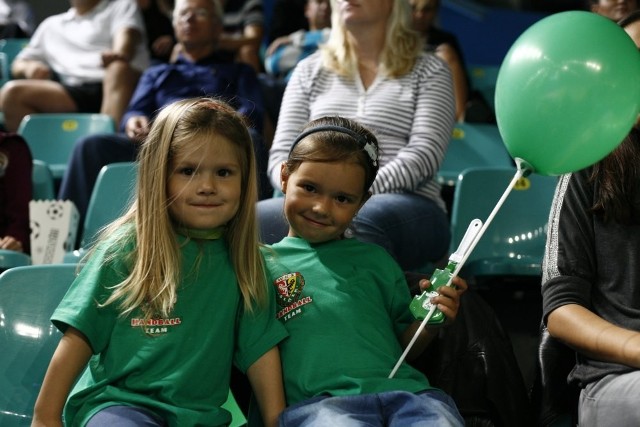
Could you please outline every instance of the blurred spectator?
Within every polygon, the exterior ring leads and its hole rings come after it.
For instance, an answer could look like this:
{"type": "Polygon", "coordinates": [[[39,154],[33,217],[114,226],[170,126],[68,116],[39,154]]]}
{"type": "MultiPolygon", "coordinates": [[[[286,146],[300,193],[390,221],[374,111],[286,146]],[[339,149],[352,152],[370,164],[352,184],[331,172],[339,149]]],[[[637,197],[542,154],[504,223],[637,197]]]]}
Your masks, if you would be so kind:
{"type": "Polygon", "coordinates": [[[32,197],[32,157],[26,142],[21,136],[14,134],[0,133],[0,249],[5,249],[29,253],[30,234],[29,213],[29,202],[32,197]]]}
{"type": "Polygon", "coordinates": [[[260,56],[260,50],[264,33],[264,13],[262,0],[222,0],[224,11],[223,24],[224,30],[219,42],[219,47],[237,61],[251,65],[256,72],[260,72],[262,68],[260,56]]]}
{"type": "Polygon", "coordinates": [[[456,104],[456,121],[495,123],[495,116],[491,107],[480,91],[472,89],[461,46],[455,34],[441,29],[436,24],[438,15],[441,5],[441,0],[409,0],[413,13],[413,26],[423,37],[427,51],[434,53],[448,64],[452,74],[456,104]]]}
{"type": "Polygon", "coordinates": [[[273,8],[272,19],[270,23],[270,28],[268,36],[268,42],[269,44],[279,37],[285,36],[301,29],[308,30],[308,22],[305,16],[304,11],[307,0],[275,0],[273,8]]]}
{"type": "Polygon", "coordinates": [[[160,63],[169,61],[175,44],[175,38],[171,18],[173,6],[173,1],[157,0],[137,0],[138,5],[142,13],[147,37],[147,45],[150,53],[152,64],[160,63]]]}
{"type": "Polygon", "coordinates": [[[266,51],[265,56],[265,69],[267,73],[277,78],[281,78],[288,80],[290,73],[298,62],[317,50],[319,44],[325,42],[329,37],[331,22],[331,6],[329,0],[307,0],[304,11],[304,15],[308,23],[308,30],[302,29],[288,35],[279,37],[272,42],[266,51]]]}
{"type": "Polygon", "coordinates": [[[466,72],[462,51],[456,36],[452,33],[443,30],[437,27],[435,23],[440,7],[440,0],[408,0],[413,9],[413,21],[414,27],[422,36],[424,40],[428,51],[432,51],[438,56],[447,62],[451,70],[453,79],[456,104],[456,117],[458,121],[463,121],[469,93],[469,79],[466,72]]]}
{"type": "Polygon", "coordinates": [[[28,2],[19,0],[0,0],[0,39],[11,38],[27,38],[31,36],[35,28],[35,16],[32,8],[28,2]]]}
{"type": "Polygon", "coordinates": [[[23,116],[33,113],[87,112],[100,112],[110,115],[117,123],[122,116],[141,73],[149,64],[149,55],[144,43],[144,24],[137,4],[128,0],[70,0],[71,7],[67,12],[48,17],[37,28],[29,43],[18,55],[12,65],[12,73],[15,78],[4,86],[0,95],[0,104],[4,113],[7,131],[16,131],[23,116]]]}
{"type": "Polygon", "coordinates": [[[637,0],[588,0],[590,10],[595,13],[602,15],[614,21],[618,21],[630,13],[638,8],[637,0]]]}

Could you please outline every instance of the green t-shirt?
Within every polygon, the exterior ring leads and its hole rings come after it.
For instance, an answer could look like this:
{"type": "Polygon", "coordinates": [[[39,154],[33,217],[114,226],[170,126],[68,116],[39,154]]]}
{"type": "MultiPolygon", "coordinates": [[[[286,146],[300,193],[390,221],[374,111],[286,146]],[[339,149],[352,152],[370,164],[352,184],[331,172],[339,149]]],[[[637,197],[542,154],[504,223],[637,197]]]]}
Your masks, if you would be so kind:
{"type": "Polygon", "coordinates": [[[272,295],[268,306],[262,310],[256,308],[253,315],[244,312],[235,274],[224,241],[220,239],[205,241],[190,240],[182,245],[183,275],[175,306],[169,317],[156,319],[144,326],[140,310],[124,318],[119,316],[117,303],[101,308],[95,303],[105,301],[110,287],[120,282],[129,272],[121,254],[128,253],[131,248],[118,249],[115,260],[106,260],[106,248],[99,249],[82,270],[52,317],[54,324],[63,331],[69,324],[80,331],[88,338],[94,353],[87,369],[72,391],[64,412],[66,426],[84,425],[93,414],[104,407],[115,405],[132,405],[149,409],[165,420],[169,426],[212,426],[227,425],[231,419],[230,413],[220,407],[228,397],[231,364],[235,363],[243,371],[286,336],[286,331],[272,316],[275,306],[272,295]],[[196,260],[200,254],[200,262],[196,267],[196,260]]]}
{"type": "Polygon", "coordinates": [[[414,320],[409,310],[411,298],[404,275],[397,263],[381,247],[360,242],[355,239],[338,240],[320,244],[311,244],[300,238],[288,237],[264,250],[270,283],[275,288],[278,305],[277,317],[287,328],[290,337],[280,344],[286,394],[289,405],[320,395],[350,395],[398,390],[417,392],[431,388],[425,376],[404,362],[392,380],[387,378],[403,352],[399,339],[401,335],[414,320]]]}

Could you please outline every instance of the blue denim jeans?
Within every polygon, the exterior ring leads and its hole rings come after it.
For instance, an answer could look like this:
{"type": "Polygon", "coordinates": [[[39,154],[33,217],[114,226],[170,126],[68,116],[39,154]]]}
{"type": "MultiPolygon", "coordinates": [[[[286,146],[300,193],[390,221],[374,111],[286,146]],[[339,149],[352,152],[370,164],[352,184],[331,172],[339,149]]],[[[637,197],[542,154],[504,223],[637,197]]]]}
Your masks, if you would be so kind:
{"type": "Polygon", "coordinates": [[[149,411],[141,408],[121,405],[107,407],[99,411],[90,418],[85,427],[111,427],[115,426],[122,427],[162,427],[167,425],[164,422],[149,411]]]}
{"type": "MultiPolygon", "coordinates": [[[[446,214],[434,201],[418,195],[389,193],[373,195],[360,210],[354,220],[349,234],[362,241],[378,244],[386,249],[396,260],[405,271],[411,271],[440,260],[447,254],[451,236],[449,224],[446,214]]],[[[258,218],[262,242],[270,244],[278,242],[288,234],[288,227],[283,211],[283,197],[263,200],[258,203],[258,218]]]]}
{"type": "Polygon", "coordinates": [[[323,427],[328,426],[341,427],[445,427],[464,426],[464,421],[450,396],[439,390],[430,390],[417,394],[401,391],[395,391],[373,394],[333,397],[325,396],[313,398],[287,408],[280,416],[279,423],[280,427],[323,427]]]}

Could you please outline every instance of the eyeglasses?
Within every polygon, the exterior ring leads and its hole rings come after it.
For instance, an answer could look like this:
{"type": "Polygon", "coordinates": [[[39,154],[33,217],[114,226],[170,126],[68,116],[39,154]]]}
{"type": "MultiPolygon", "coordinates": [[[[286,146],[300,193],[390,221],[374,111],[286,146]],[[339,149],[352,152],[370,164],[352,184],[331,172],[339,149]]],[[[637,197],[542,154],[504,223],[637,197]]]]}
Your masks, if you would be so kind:
{"type": "Polygon", "coordinates": [[[209,19],[212,15],[210,11],[204,8],[194,8],[190,9],[183,9],[178,12],[178,20],[187,20],[192,17],[198,20],[205,20],[209,19]]]}

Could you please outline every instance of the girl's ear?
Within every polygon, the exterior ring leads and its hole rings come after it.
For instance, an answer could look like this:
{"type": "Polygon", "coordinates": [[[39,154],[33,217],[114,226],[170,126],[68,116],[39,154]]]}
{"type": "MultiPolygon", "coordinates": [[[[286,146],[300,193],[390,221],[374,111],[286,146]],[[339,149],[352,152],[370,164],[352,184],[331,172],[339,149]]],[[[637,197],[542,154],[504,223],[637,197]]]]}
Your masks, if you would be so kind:
{"type": "Polygon", "coordinates": [[[281,170],[280,174],[281,180],[281,192],[286,195],[286,190],[288,182],[289,176],[288,169],[285,162],[284,161],[281,165],[281,170]]]}

